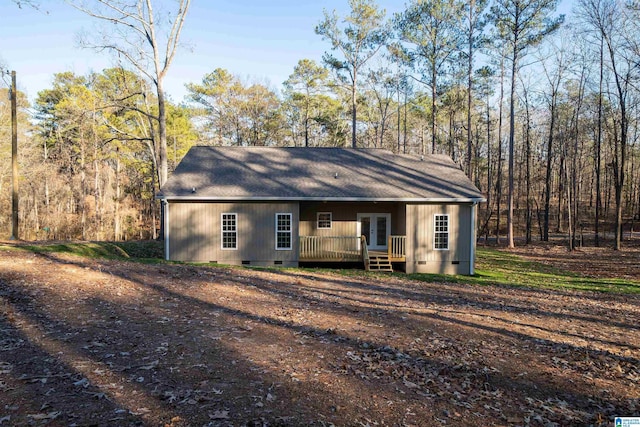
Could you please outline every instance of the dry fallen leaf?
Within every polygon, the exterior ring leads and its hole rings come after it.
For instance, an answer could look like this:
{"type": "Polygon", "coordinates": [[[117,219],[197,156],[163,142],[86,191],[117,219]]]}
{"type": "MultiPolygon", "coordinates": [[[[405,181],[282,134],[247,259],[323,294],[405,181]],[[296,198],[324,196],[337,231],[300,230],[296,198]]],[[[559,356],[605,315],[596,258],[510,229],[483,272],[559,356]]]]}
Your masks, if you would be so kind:
{"type": "Polygon", "coordinates": [[[218,410],[212,414],[209,414],[209,418],[214,420],[229,419],[229,411],[223,410],[218,410]]]}
{"type": "Polygon", "coordinates": [[[51,420],[55,419],[59,416],[61,415],[61,411],[53,411],[53,412],[34,414],[28,414],[27,417],[32,419],[35,420],[51,420]]]}

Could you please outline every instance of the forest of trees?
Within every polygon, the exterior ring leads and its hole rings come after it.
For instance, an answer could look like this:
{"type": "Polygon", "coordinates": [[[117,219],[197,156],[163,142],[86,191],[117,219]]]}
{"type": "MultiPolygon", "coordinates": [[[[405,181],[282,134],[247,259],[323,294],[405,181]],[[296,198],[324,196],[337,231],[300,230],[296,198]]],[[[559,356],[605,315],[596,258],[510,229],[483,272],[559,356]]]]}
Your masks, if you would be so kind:
{"type": "MultiPolygon", "coordinates": [[[[198,82],[187,83],[187,98],[179,105],[165,96],[162,81],[171,64],[183,25],[188,26],[189,0],[176,0],[168,29],[155,24],[151,0],[94,1],[68,5],[111,24],[102,29],[124,38],[125,30],[141,36],[140,43],[111,44],[108,49],[91,40],[81,40],[82,46],[124,58],[122,66],[84,75],[66,72],[53,75],[51,87],[38,93],[32,104],[19,92],[20,238],[113,240],[157,238],[161,223],[155,193],[191,145],[328,146],[383,148],[398,153],[420,154],[443,153],[452,157],[487,197],[479,207],[478,235],[484,239],[510,245],[563,236],[570,248],[581,244],[610,245],[619,250],[640,219],[640,9],[635,2],[612,0],[576,0],[569,20],[557,14],[557,0],[409,0],[404,11],[389,16],[371,0],[349,0],[349,13],[343,17],[330,10],[318,17],[317,35],[328,44],[322,62],[301,58],[280,89],[236,76],[221,67],[211,70],[198,82]],[[115,3],[119,23],[112,23],[115,3]],[[136,45],[140,53],[125,50],[136,45]]],[[[11,236],[11,170],[10,105],[6,85],[0,91],[0,236],[11,236]]]]}

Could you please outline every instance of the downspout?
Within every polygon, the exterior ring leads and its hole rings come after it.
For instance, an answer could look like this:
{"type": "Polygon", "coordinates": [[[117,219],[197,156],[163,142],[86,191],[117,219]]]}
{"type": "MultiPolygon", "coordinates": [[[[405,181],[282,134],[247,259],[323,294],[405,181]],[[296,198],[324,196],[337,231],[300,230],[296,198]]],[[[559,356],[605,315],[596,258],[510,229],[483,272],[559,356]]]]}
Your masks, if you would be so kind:
{"type": "Polygon", "coordinates": [[[475,260],[476,232],[476,215],[477,203],[478,202],[474,201],[471,207],[471,222],[470,220],[471,225],[470,240],[470,256],[469,271],[469,275],[474,275],[475,273],[474,268],[475,264],[475,260]]]}
{"type": "Polygon", "coordinates": [[[169,218],[169,212],[168,203],[167,199],[162,199],[163,214],[163,218],[164,224],[163,223],[164,235],[164,244],[165,260],[170,260],[170,241],[169,218]]]}

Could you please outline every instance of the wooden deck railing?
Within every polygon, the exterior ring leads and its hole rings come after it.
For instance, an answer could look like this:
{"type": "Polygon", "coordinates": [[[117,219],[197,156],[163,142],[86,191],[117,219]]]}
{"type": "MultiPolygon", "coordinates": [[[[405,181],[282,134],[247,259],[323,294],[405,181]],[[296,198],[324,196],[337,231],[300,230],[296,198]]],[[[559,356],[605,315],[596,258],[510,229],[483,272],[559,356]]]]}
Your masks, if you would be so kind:
{"type": "MultiPolygon", "coordinates": [[[[369,258],[369,253],[366,242],[366,236],[300,236],[300,252],[299,259],[302,261],[313,261],[340,262],[361,261],[365,261],[365,269],[369,258]]],[[[391,262],[402,262],[406,261],[406,236],[394,235],[388,237],[388,257],[391,262]]]]}
{"type": "Polygon", "coordinates": [[[402,262],[406,261],[406,236],[394,235],[390,235],[388,239],[388,254],[390,262],[402,262]]]}
{"type": "Polygon", "coordinates": [[[361,250],[358,246],[359,237],[355,236],[300,236],[300,255],[298,259],[308,261],[358,261],[362,260],[361,250]]]}

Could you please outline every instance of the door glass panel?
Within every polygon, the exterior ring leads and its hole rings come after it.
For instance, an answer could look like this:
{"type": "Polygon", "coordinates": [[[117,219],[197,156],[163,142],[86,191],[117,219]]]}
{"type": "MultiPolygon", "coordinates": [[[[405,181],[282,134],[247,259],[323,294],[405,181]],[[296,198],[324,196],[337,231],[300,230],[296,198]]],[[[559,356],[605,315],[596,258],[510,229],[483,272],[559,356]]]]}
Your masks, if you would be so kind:
{"type": "Polygon", "coordinates": [[[371,244],[370,243],[371,222],[371,218],[369,217],[361,217],[361,234],[365,236],[366,237],[367,245],[371,244]]]}
{"type": "Polygon", "coordinates": [[[386,246],[387,244],[386,239],[387,241],[386,229],[387,231],[387,220],[386,216],[378,216],[376,219],[376,246],[386,246]]]}

